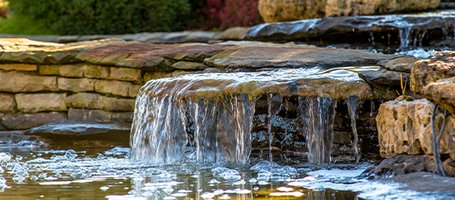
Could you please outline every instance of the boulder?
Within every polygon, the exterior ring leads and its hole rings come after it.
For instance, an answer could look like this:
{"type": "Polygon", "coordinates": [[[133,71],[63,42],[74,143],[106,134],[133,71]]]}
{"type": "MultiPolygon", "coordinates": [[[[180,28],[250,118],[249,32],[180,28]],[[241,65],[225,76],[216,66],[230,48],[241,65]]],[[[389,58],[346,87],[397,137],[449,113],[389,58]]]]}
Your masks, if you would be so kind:
{"type": "Polygon", "coordinates": [[[411,74],[411,81],[410,83],[411,91],[420,95],[422,92],[421,90],[427,85],[438,80],[453,77],[455,76],[455,51],[442,51],[444,52],[439,52],[434,56],[430,59],[424,60],[420,60],[414,63],[411,74]]]}
{"type": "Polygon", "coordinates": [[[335,16],[360,15],[379,14],[406,11],[427,10],[436,8],[440,5],[440,0],[403,0],[399,1],[393,0],[394,1],[386,0],[347,0],[343,1],[333,0],[321,0],[317,1],[299,0],[259,0],[259,11],[265,22],[272,22],[287,21],[303,19],[319,18],[335,16]]]}
{"type": "Polygon", "coordinates": [[[424,97],[438,105],[439,105],[448,110],[453,115],[455,115],[455,77],[447,79],[442,79],[438,81],[429,84],[423,88],[422,92],[424,96],[424,97]]]}
{"type": "MultiPolygon", "coordinates": [[[[385,158],[401,154],[417,155],[418,154],[425,154],[429,155],[433,153],[432,148],[432,134],[431,117],[434,106],[433,104],[425,99],[419,99],[421,100],[409,101],[391,101],[384,103],[380,106],[378,114],[376,118],[378,133],[379,137],[380,151],[381,156],[385,158]]],[[[449,115],[446,120],[447,120],[446,125],[441,142],[440,149],[440,154],[449,154],[455,151],[455,116],[449,115]]],[[[436,126],[438,131],[442,122],[443,114],[439,112],[436,116],[436,126]]]]}

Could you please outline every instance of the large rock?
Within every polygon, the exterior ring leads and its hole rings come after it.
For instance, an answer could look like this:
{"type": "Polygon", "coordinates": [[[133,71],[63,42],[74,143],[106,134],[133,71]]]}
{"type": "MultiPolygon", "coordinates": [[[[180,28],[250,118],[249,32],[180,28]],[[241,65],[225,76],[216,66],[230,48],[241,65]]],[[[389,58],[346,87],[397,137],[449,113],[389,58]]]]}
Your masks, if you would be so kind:
{"type": "Polygon", "coordinates": [[[438,80],[453,77],[455,76],[455,51],[443,51],[445,52],[440,52],[430,59],[424,60],[420,60],[414,63],[411,74],[411,83],[410,81],[411,90],[415,93],[421,94],[423,88],[427,85],[438,80]]]}
{"type": "Polygon", "coordinates": [[[35,75],[19,72],[14,71],[6,72],[0,71],[0,91],[17,93],[18,92],[28,92],[51,91],[56,91],[58,90],[56,77],[48,76],[41,76],[35,75]]]}
{"type": "Polygon", "coordinates": [[[42,113],[28,114],[18,113],[12,114],[14,113],[3,115],[2,119],[2,123],[7,129],[12,130],[22,130],[40,126],[46,124],[67,120],[67,116],[66,113],[56,112],[52,112],[48,113],[42,113]]]}
{"type": "Polygon", "coordinates": [[[455,15],[445,15],[436,13],[429,15],[393,15],[334,17],[287,22],[268,23],[256,25],[250,29],[245,38],[253,40],[271,41],[292,41],[327,42],[330,44],[337,43],[345,43],[356,44],[361,43],[371,45],[372,43],[390,46],[400,45],[404,48],[414,44],[414,40],[416,45],[424,45],[432,42],[437,43],[442,40],[451,38],[441,34],[445,30],[453,30],[455,21],[455,15]],[[426,33],[425,37],[422,37],[422,32],[426,33]]]}
{"type": "MultiPolygon", "coordinates": [[[[390,101],[382,104],[379,109],[376,119],[379,137],[380,151],[381,156],[387,158],[395,155],[404,154],[432,154],[432,134],[431,117],[434,106],[433,104],[425,99],[419,99],[421,100],[409,101],[390,101]]],[[[443,154],[449,154],[455,151],[455,116],[449,115],[446,120],[447,120],[445,130],[441,141],[440,152],[443,154]]],[[[438,131],[442,122],[443,114],[439,112],[436,116],[436,126],[438,131]]]]}
{"type": "Polygon", "coordinates": [[[453,115],[455,115],[455,77],[452,78],[439,80],[439,81],[431,83],[424,87],[422,91],[423,95],[429,100],[441,106],[449,111],[453,115]]]}
{"type": "Polygon", "coordinates": [[[388,55],[372,53],[362,50],[335,49],[327,48],[310,48],[306,46],[289,46],[284,45],[280,46],[249,46],[237,49],[227,50],[212,57],[208,58],[203,61],[208,65],[223,68],[231,69],[244,68],[248,69],[271,68],[286,68],[319,67],[325,68],[332,67],[355,66],[364,66],[375,65],[381,61],[392,59],[398,57],[395,55],[388,55]]]}
{"type": "Polygon", "coordinates": [[[363,15],[406,11],[425,10],[437,8],[439,6],[440,0],[402,0],[398,1],[394,0],[347,0],[343,1],[335,0],[320,0],[316,1],[300,0],[259,0],[259,11],[261,15],[266,22],[272,22],[287,21],[303,19],[318,18],[334,16],[363,15]]]}
{"type": "Polygon", "coordinates": [[[16,94],[15,97],[17,105],[17,109],[22,112],[29,113],[33,113],[45,111],[66,111],[67,109],[65,101],[66,99],[66,94],[62,93],[38,93],[36,94],[16,94]]]}
{"type": "Polygon", "coordinates": [[[91,93],[78,93],[67,97],[66,102],[68,107],[75,108],[81,108],[98,110],[113,111],[134,111],[135,99],[118,98],[112,97],[107,97],[99,94],[91,93]]]}

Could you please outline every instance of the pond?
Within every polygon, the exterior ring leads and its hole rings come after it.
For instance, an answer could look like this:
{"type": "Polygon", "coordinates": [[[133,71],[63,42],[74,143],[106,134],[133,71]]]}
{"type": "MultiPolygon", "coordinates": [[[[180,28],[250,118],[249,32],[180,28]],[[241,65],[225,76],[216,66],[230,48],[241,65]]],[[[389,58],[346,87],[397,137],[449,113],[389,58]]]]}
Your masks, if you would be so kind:
{"type": "MultiPolygon", "coordinates": [[[[373,165],[366,163],[354,165],[326,165],[294,164],[290,166],[271,162],[257,159],[248,164],[239,165],[227,164],[213,164],[201,165],[188,161],[180,165],[157,166],[150,163],[129,159],[130,148],[118,147],[110,149],[92,148],[82,151],[69,149],[65,150],[51,150],[34,146],[37,142],[21,141],[18,146],[13,144],[2,144],[0,156],[0,199],[157,199],[290,199],[331,199],[335,200],[364,199],[403,198],[423,198],[426,194],[430,198],[438,198],[428,194],[400,190],[401,185],[392,182],[374,181],[368,180],[368,176],[361,174],[373,165]]],[[[195,155],[187,154],[189,160],[195,155]]]]}

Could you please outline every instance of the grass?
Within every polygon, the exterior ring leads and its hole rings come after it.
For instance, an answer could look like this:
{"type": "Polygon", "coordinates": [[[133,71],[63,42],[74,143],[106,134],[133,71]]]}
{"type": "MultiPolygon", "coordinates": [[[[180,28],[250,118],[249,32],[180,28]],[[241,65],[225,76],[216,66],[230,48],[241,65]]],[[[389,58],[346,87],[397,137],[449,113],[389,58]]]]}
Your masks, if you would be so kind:
{"type": "Polygon", "coordinates": [[[5,34],[26,35],[49,35],[54,34],[50,29],[46,28],[46,24],[38,22],[29,18],[20,16],[9,15],[7,19],[0,19],[0,34],[5,34]]]}

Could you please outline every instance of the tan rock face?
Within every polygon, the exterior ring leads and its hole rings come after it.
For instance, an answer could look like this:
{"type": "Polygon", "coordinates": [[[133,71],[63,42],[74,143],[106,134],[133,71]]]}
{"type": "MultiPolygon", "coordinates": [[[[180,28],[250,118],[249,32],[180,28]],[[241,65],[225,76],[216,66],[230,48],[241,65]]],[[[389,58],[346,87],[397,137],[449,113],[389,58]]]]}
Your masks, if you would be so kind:
{"type": "Polygon", "coordinates": [[[81,108],[98,110],[115,111],[134,111],[134,107],[135,101],[134,99],[128,99],[111,97],[107,97],[99,94],[91,93],[78,93],[73,95],[68,96],[66,102],[68,107],[75,108],[81,108]]]}
{"type": "Polygon", "coordinates": [[[82,79],[76,78],[60,78],[59,76],[58,81],[58,86],[59,90],[66,91],[77,92],[81,92],[94,91],[95,82],[96,80],[95,79],[91,79],[81,78],[82,79]]]}
{"type": "Polygon", "coordinates": [[[46,93],[44,94],[16,94],[15,97],[17,103],[17,107],[19,111],[27,113],[34,113],[44,111],[66,111],[67,109],[65,102],[66,98],[66,94],[54,93],[46,93]]]}
{"type": "Polygon", "coordinates": [[[0,93],[0,112],[4,113],[13,112],[15,111],[16,104],[14,98],[14,96],[9,94],[4,94],[0,93]]]}
{"type": "Polygon", "coordinates": [[[133,112],[111,112],[100,110],[78,109],[74,109],[72,108],[68,110],[68,120],[83,121],[107,122],[113,122],[111,121],[122,122],[132,122],[133,116],[133,112]]]}
{"type": "Polygon", "coordinates": [[[445,52],[440,52],[430,59],[426,60],[420,60],[414,63],[411,72],[411,81],[410,83],[411,91],[418,94],[421,94],[423,88],[430,83],[435,82],[438,80],[448,78],[455,76],[455,51],[443,51],[445,52]]]}
{"type": "Polygon", "coordinates": [[[132,88],[132,84],[128,82],[117,81],[103,80],[97,80],[95,84],[95,91],[99,93],[113,95],[127,97],[129,96],[129,90],[131,86],[132,88]]]}
{"type": "Polygon", "coordinates": [[[0,71],[0,91],[9,92],[27,92],[50,91],[58,91],[56,77],[48,76],[41,76],[28,74],[20,72],[13,71],[7,72],[0,71]]]}
{"type": "Polygon", "coordinates": [[[443,107],[449,111],[453,115],[455,115],[455,77],[452,78],[439,80],[440,81],[434,82],[429,84],[423,88],[422,92],[425,97],[426,98],[435,103],[443,107]]]}
{"type": "Polygon", "coordinates": [[[265,22],[270,22],[287,21],[303,19],[318,18],[336,16],[362,15],[386,13],[402,11],[406,11],[425,10],[435,8],[439,6],[441,0],[359,0],[346,0],[342,1],[338,0],[259,0],[259,11],[265,22]]]}
{"type": "MultiPolygon", "coordinates": [[[[419,154],[423,153],[428,154],[432,154],[432,140],[431,119],[431,115],[434,105],[430,102],[424,99],[411,101],[390,101],[381,105],[376,119],[379,136],[380,150],[381,156],[386,158],[400,154],[419,154]]],[[[447,119],[445,130],[442,137],[440,149],[442,154],[449,154],[455,151],[455,117],[450,115],[447,119]]],[[[438,113],[436,117],[436,123],[437,131],[439,131],[440,124],[442,123],[442,113],[438,113]]]]}
{"type": "Polygon", "coordinates": [[[111,68],[110,69],[110,74],[109,78],[111,79],[127,81],[133,81],[139,83],[142,81],[141,70],[136,69],[124,68],[119,68],[113,67],[111,68]]]}

